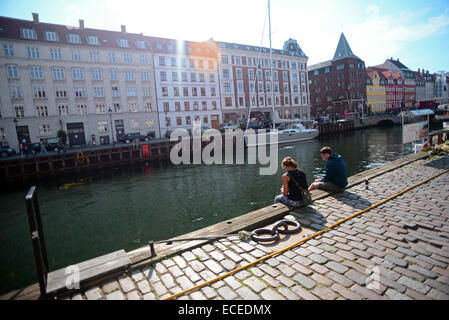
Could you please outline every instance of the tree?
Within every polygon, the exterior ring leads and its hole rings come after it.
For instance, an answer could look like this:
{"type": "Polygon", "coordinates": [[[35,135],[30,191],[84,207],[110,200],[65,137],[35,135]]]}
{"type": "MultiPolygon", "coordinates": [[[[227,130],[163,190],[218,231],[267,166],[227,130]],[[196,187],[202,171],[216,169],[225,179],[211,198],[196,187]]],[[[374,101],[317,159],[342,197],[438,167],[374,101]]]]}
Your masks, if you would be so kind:
{"type": "Polygon", "coordinates": [[[57,135],[61,140],[64,145],[66,144],[67,140],[67,133],[63,130],[59,130],[57,133],[57,135]]]}

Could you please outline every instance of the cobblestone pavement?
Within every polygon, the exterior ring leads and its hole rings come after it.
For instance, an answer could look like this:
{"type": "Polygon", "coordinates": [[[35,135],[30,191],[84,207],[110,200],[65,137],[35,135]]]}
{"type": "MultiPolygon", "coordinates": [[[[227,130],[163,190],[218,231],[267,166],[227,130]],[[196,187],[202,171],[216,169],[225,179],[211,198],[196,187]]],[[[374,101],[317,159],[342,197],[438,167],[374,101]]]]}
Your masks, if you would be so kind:
{"type": "MultiPolygon", "coordinates": [[[[402,195],[288,251],[265,260],[204,287],[181,296],[177,299],[241,299],[245,300],[256,299],[276,300],[323,299],[449,299],[449,172],[402,195]]],[[[211,243],[122,276],[70,297],[72,299],[162,299],[217,277],[275,251],[270,247],[252,242],[239,242],[226,239],[211,243]]],[[[291,213],[305,226],[315,231],[320,230],[436,174],[449,167],[449,156],[430,160],[421,160],[372,179],[367,191],[362,183],[340,194],[317,201],[309,208],[291,213]]]]}

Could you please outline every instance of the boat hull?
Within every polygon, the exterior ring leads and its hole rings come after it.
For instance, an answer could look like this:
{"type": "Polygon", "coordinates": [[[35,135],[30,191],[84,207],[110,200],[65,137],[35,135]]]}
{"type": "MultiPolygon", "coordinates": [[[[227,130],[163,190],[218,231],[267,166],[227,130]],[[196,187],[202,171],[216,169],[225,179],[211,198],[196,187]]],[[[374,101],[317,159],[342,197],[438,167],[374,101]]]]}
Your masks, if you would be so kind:
{"type": "Polygon", "coordinates": [[[247,136],[245,138],[245,143],[246,147],[256,147],[262,145],[282,144],[291,143],[309,140],[316,138],[320,132],[317,130],[304,130],[300,132],[278,132],[277,134],[278,138],[277,141],[272,141],[269,136],[276,133],[269,132],[271,133],[265,133],[265,143],[259,142],[257,139],[257,135],[251,139],[247,136]]]}

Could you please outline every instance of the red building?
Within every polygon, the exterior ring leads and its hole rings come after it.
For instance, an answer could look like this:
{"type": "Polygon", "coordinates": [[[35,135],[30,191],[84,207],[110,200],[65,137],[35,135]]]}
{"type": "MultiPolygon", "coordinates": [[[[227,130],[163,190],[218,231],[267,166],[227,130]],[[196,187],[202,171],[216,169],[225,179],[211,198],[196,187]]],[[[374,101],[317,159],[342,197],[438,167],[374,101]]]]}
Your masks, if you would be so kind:
{"type": "Polygon", "coordinates": [[[366,85],[367,77],[364,61],[354,55],[343,33],[342,33],[332,60],[309,66],[308,71],[310,84],[311,114],[315,116],[321,114],[335,113],[341,115],[345,112],[354,112],[359,111],[366,105],[366,85]]]}

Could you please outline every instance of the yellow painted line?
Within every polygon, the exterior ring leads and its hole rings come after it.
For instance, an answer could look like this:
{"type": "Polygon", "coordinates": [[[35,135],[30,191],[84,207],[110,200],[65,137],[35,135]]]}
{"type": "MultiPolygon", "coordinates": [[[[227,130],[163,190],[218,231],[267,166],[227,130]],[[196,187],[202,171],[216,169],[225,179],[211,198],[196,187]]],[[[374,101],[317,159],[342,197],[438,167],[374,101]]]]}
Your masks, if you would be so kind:
{"type": "Polygon", "coordinates": [[[216,278],[206,282],[200,284],[196,286],[173,295],[161,300],[170,300],[186,294],[192,291],[194,291],[220,280],[232,274],[245,269],[251,266],[268,259],[274,256],[285,252],[305,242],[314,238],[347,221],[381,205],[411,190],[436,178],[448,172],[449,172],[449,169],[447,169],[429,178],[403,190],[396,194],[375,204],[348,217],[308,237],[303,239],[296,243],[288,247],[270,254],[241,267],[228,272],[216,278]]]}

